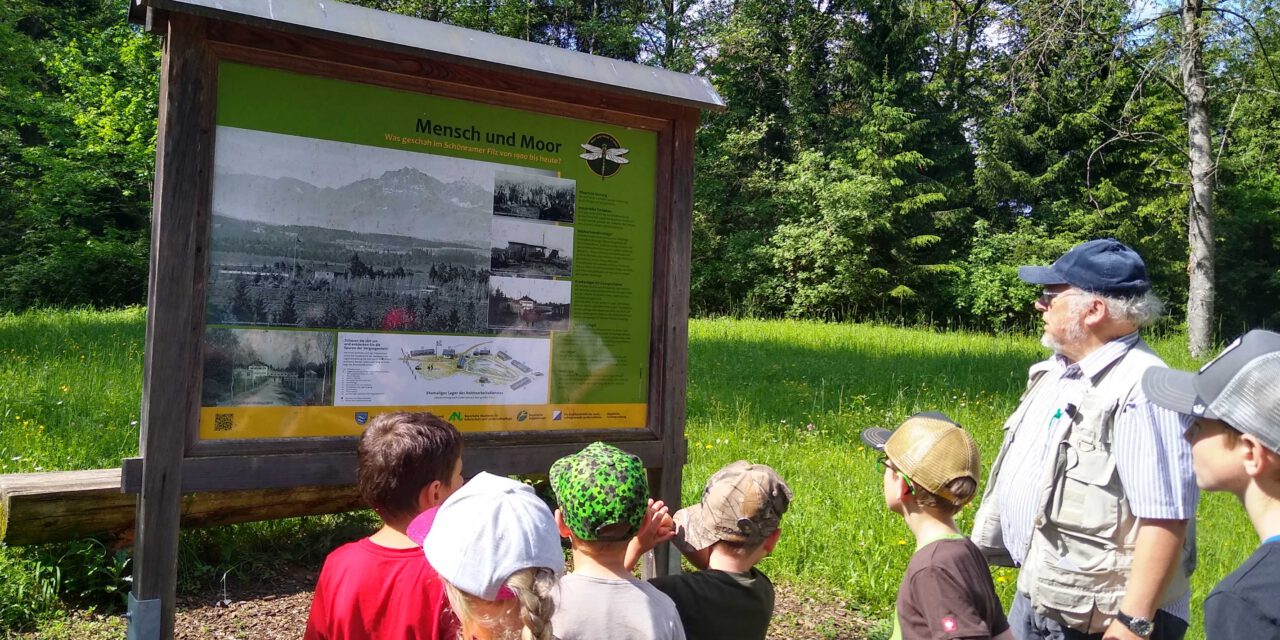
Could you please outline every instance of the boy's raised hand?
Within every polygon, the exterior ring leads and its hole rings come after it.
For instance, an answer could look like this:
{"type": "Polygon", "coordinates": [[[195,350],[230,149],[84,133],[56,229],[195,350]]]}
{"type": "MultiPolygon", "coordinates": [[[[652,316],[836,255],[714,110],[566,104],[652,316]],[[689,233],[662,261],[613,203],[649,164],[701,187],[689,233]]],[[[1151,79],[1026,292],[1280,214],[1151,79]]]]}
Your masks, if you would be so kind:
{"type": "Polygon", "coordinates": [[[674,521],[665,503],[660,500],[649,499],[645,517],[639,529],[628,545],[625,561],[628,569],[632,571],[642,555],[651,550],[659,544],[669,541],[675,537],[674,521]]]}

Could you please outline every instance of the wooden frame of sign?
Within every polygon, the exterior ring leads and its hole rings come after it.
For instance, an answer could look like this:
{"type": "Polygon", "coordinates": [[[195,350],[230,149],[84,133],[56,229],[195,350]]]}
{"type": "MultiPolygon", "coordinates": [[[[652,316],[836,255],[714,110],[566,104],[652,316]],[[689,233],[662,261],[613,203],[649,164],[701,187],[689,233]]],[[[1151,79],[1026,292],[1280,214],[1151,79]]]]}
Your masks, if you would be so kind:
{"type": "MultiPolygon", "coordinates": [[[[544,472],[553,460],[600,439],[639,455],[650,470],[652,491],[670,504],[679,505],[685,449],[684,433],[693,146],[700,108],[723,110],[723,104],[705,79],[579,54],[359,8],[314,0],[277,0],[271,4],[242,0],[137,0],[130,17],[164,38],[159,114],[140,446],[141,457],[124,461],[123,490],[139,493],[130,637],[172,637],[173,630],[179,507],[183,492],[353,484],[355,436],[202,440],[199,428],[211,232],[218,65],[225,61],[272,69],[650,131],[656,135],[651,317],[649,323],[647,410],[642,428],[465,433],[467,470],[510,474],[544,472]]],[[[670,561],[664,548],[656,572],[665,573],[670,561]]]]}

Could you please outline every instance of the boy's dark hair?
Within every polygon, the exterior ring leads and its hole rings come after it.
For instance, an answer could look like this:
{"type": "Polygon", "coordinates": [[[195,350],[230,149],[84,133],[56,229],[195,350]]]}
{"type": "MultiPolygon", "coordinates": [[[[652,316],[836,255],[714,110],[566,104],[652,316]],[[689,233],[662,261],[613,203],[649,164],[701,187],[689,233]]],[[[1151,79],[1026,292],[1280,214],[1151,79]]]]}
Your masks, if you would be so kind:
{"type": "Polygon", "coordinates": [[[751,544],[723,540],[716,542],[713,546],[719,547],[738,558],[744,558],[749,556],[763,546],[765,541],[762,540],[751,544]]]}
{"type": "Polygon", "coordinates": [[[431,413],[423,412],[397,412],[378,415],[364,431],[357,448],[357,484],[362,498],[385,520],[418,516],[418,497],[422,489],[437,480],[447,484],[451,482],[454,467],[461,454],[463,443],[461,435],[450,423],[431,413]]]}
{"type": "Polygon", "coordinates": [[[951,480],[944,485],[944,489],[956,497],[956,503],[934,493],[932,493],[913,483],[912,488],[912,495],[918,505],[929,508],[936,509],[950,515],[957,513],[976,495],[977,483],[973,478],[963,477],[951,480]]]}

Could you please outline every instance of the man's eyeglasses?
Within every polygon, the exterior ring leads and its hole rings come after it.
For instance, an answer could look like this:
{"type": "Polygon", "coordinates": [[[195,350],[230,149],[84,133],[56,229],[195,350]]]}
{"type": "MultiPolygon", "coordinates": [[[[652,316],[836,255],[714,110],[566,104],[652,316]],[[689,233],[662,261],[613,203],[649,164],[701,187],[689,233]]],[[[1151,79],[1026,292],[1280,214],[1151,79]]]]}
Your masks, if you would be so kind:
{"type": "Polygon", "coordinates": [[[1041,295],[1037,298],[1037,303],[1046,308],[1050,307],[1055,299],[1066,294],[1076,293],[1076,291],[1072,289],[1066,289],[1064,290],[1055,292],[1043,291],[1041,295]]]}
{"type": "Polygon", "coordinates": [[[890,469],[902,477],[907,482],[908,488],[911,493],[914,493],[914,487],[913,482],[910,477],[899,469],[892,465],[886,456],[882,456],[877,459],[877,469],[882,476],[886,469],[890,469]]]}

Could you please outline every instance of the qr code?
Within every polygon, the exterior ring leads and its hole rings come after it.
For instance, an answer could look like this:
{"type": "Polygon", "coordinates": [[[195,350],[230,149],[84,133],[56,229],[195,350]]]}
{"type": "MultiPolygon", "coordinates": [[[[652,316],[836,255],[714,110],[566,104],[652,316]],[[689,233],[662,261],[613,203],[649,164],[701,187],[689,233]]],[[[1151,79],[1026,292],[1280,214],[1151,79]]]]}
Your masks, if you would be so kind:
{"type": "Polygon", "coordinates": [[[231,431],[234,423],[234,414],[228,413],[220,413],[215,415],[214,431],[231,431]]]}

